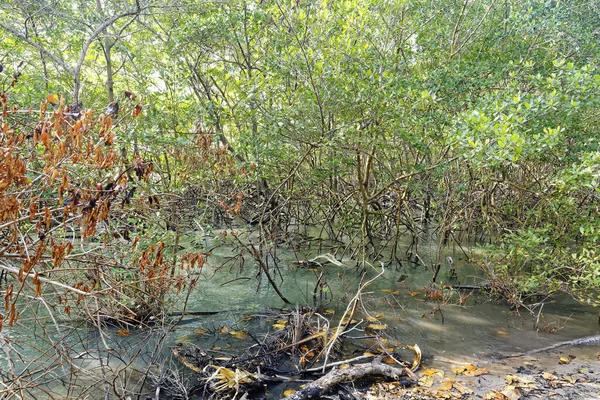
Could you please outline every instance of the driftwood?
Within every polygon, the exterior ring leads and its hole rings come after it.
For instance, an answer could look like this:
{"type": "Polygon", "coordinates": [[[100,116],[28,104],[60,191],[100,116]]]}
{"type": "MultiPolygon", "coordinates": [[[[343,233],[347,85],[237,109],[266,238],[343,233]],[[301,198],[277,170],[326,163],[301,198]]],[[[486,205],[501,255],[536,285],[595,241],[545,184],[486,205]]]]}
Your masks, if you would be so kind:
{"type": "Polygon", "coordinates": [[[327,393],[336,385],[341,383],[353,381],[371,375],[379,375],[398,380],[400,377],[405,376],[416,383],[417,377],[409,368],[399,368],[389,365],[383,364],[380,356],[369,363],[357,364],[344,369],[333,369],[325,375],[313,382],[306,384],[307,385],[284,400],[302,400],[317,399],[327,393]]]}
{"type": "Polygon", "coordinates": [[[510,358],[514,358],[524,356],[528,356],[536,354],[543,352],[552,350],[563,347],[582,346],[600,344],[600,335],[594,335],[562,342],[557,343],[552,345],[541,348],[535,349],[525,352],[508,355],[501,357],[501,359],[510,358]]]}

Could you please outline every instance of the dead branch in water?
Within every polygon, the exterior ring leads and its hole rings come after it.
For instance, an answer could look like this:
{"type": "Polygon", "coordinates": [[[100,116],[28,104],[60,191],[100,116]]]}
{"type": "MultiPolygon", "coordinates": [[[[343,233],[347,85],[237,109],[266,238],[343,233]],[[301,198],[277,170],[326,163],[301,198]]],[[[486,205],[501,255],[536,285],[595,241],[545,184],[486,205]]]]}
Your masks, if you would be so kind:
{"type": "Polygon", "coordinates": [[[290,400],[299,400],[316,399],[327,393],[331,388],[340,383],[349,382],[371,375],[378,375],[397,380],[404,376],[409,378],[412,382],[418,379],[414,373],[408,368],[399,368],[381,363],[381,357],[377,357],[376,359],[369,363],[358,364],[344,369],[333,369],[327,374],[315,381],[308,384],[302,389],[298,391],[285,399],[290,400]]]}

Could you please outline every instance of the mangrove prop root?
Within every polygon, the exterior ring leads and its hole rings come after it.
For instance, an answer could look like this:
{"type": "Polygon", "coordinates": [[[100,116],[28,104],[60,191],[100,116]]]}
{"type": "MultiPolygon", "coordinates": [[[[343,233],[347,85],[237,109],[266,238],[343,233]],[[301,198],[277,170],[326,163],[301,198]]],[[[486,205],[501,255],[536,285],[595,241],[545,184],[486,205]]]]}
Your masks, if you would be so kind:
{"type": "Polygon", "coordinates": [[[408,376],[411,380],[416,381],[418,377],[408,368],[399,368],[389,365],[383,364],[380,356],[378,358],[369,363],[358,364],[344,369],[333,369],[325,375],[313,382],[307,384],[305,387],[285,399],[288,400],[301,400],[318,399],[336,385],[341,383],[353,381],[371,375],[378,375],[397,380],[403,376],[408,376]]]}

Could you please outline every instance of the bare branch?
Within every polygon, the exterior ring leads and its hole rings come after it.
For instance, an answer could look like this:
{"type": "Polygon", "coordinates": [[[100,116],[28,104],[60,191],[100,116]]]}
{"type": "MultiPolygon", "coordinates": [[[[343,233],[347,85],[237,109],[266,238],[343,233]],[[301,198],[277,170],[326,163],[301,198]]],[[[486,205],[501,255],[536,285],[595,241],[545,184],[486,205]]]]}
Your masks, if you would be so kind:
{"type": "MultiPolygon", "coordinates": [[[[36,278],[40,281],[51,284],[55,286],[60,287],[68,291],[71,291],[78,294],[85,296],[93,296],[92,294],[62,283],[39,276],[36,278]]],[[[4,264],[0,264],[0,268],[14,274],[19,274],[19,269],[14,267],[9,266],[4,264]]],[[[30,278],[34,278],[36,274],[28,273],[23,275],[30,278]]]]}
{"type": "Polygon", "coordinates": [[[32,40],[22,33],[7,25],[0,23],[0,27],[7,31],[18,38],[24,41],[41,52],[46,55],[62,68],[72,74],[74,74],[75,70],[67,65],[66,62],[50,51],[38,43],[32,40]]]}

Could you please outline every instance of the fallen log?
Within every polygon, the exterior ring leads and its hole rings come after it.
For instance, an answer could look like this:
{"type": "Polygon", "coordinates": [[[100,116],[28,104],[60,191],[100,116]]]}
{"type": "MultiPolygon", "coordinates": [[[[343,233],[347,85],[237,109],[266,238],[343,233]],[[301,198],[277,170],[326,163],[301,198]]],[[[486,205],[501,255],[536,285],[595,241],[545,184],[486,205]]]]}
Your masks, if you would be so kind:
{"type": "Polygon", "coordinates": [[[398,368],[390,365],[382,364],[380,355],[373,362],[354,365],[344,369],[333,369],[325,375],[318,379],[305,385],[305,387],[284,399],[287,400],[302,400],[317,399],[329,392],[334,386],[341,383],[353,381],[371,375],[378,375],[397,380],[404,375],[409,378],[411,382],[416,382],[419,378],[408,368],[398,368]]]}

